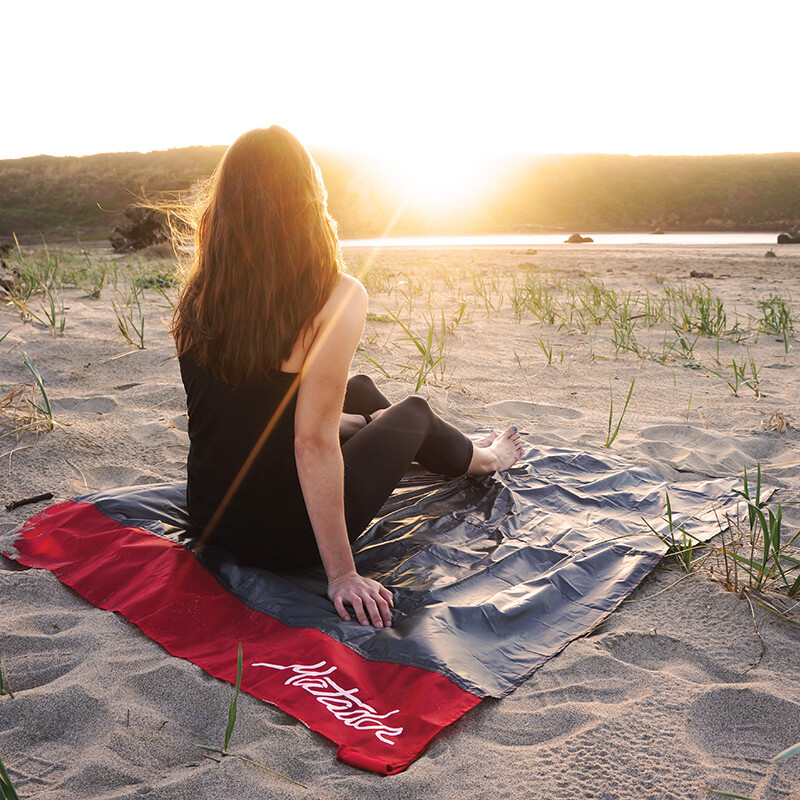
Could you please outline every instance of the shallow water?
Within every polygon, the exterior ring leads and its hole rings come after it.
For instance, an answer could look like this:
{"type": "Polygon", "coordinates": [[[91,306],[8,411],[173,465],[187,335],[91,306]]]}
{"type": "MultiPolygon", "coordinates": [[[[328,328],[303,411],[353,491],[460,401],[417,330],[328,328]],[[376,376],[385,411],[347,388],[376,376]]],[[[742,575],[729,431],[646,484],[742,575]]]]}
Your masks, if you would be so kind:
{"type": "MultiPolygon", "coordinates": [[[[431,236],[410,236],[343,240],[342,245],[346,247],[389,248],[515,247],[530,247],[561,244],[572,232],[544,234],[504,234],[449,236],[445,235],[431,236]]],[[[776,245],[778,232],[679,232],[659,234],[645,233],[593,233],[589,231],[581,234],[592,238],[597,245],[693,245],[697,246],[714,245],[776,245]]],[[[592,244],[582,245],[590,248],[592,244]]]]}

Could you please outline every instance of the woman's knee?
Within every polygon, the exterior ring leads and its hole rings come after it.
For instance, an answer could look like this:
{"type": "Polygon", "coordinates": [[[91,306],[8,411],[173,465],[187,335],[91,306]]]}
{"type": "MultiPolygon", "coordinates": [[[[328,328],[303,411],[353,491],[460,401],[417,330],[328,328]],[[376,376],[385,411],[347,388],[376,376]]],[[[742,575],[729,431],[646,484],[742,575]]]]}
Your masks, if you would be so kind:
{"type": "Polygon", "coordinates": [[[418,395],[410,395],[405,398],[396,405],[402,407],[415,416],[422,418],[429,419],[433,416],[433,412],[430,407],[426,399],[418,395]]]}
{"type": "Polygon", "coordinates": [[[348,379],[347,386],[348,390],[361,391],[368,391],[377,390],[377,388],[370,376],[363,374],[356,374],[348,379]]]}
{"type": "Polygon", "coordinates": [[[348,380],[344,402],[344,411],[349,413],[366,414],[371,414],[377,410],[387,408],[391,405],[390,401],[385,397],[370,377],[366,375],[354,375],[348,380]]]}

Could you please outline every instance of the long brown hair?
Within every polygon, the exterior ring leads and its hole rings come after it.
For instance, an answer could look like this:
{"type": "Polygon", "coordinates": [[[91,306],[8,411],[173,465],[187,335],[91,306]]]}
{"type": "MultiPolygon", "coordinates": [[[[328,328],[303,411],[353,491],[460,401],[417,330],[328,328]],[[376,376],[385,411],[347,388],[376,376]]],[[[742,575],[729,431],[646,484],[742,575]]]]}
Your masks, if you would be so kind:
{"type": "Polygon", "coordinates": [[[189,354],[202,369],[233,385],[255,381],[281,366],[329,297],[343,268],[335,224],[327,211],[327,195],[318,166],[303,145],[283,127],[250,130],[238,138],[225,153],[196,207],[193,255],[189,263],[172,326],[179,357],[189,354]]]}

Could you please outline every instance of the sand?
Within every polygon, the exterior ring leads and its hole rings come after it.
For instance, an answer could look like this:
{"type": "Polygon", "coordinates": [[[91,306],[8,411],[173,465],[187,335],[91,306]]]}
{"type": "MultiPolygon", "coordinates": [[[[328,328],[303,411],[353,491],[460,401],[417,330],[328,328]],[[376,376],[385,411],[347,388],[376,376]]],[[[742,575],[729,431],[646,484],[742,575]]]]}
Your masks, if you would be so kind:
{"type": "MultiPolygon", "coordinates": [[[[800,630],[727,591],[703,567],[686,578],[674,558],[665,560],[624,605],[591,635],[574,642],[503,701],[487,700],[436,738],[423,756],[402,775],[382,779],[337,762],[333,745],[286,714],[243,695],[231,748],[307,785],[307,791],[232,758],[219,765],[200,758],[194,743],[220,743],[232,688],[167,653],[122,618],[91,607],[48,572],[20,569],[0,557],[0,657],[15,697],[0,697],[0,752],[21,796],[47,800],[144,797],[156,799],[324,797],[595,798],[709,798],[703,786],[764,798],[800,798],[800,757],[775,765],[770,757],[800,738],[800,630]]],[[[422,314],[445,308],[446,323],[457,313],[459,285],[469,308],[447,340],[446,356],[420,390],[443,416],[466,431],[516,421],[532,441],[588,449],[604,447],[612,389],[616,421],[633,378],[636,385],[612,451],[629,461],[655,467],[671,482],[740,475],[758,462],[783,503],[798,500],[800,401],[799,345],[791,338],[788,354],[776,335],[756,334],[747,316],[758,316],[757,302],[771,293],[800,300],[800,249],[784,248],[767,260],[763,247],[668,247],[657,244],[633,248],[568,246],[523,250],[348,251],[345,256],[356,274],[371,263],[372,313],[385,317],[418,282],[437,287],[413,298],[412,331],[422,330],[422,314]],[[691,357],[660,362],[613,348],[609,324],[581,331],[543,324],[529,314],[516,322],[508,297],[513,276],[584,284],[589,277],[621,290],[664,294],[664,286],[698,286],[690,270],[714,274],[703,280],[745,331],[743,343],[716,342],[701,335],[691,357]],[[743,384],[738,395],[706,366],[732,378],[731,360],[747,356],[757,364],[760,396],[743,384]],[[475,295],[475,287],[499,276],[507,297],[496,312],[475,295]],[[774,429],[776,411],[791,424],[784,433],[774,429]],[[442,281],[448,275],[460,276],[449,289],[442,281]]],[[[77,289],[63,290],[68,315],[63,338],[1,306],[0,394],[30,379],[16,345],[26,350],[43,374],[58,425],[52,432],[0,438],[0,497],[4,502],[48,490],[60,501],[95,489],[183,478],[187,446],[184,393],[166,324],[170,312],[158,294],[147,292],[145,350],[136,350],[121,339],[109,303],[114,291],[92,300],[77,289]]],[[[413,390],[417,361],[397,324],[371,318],[354,367],[370,373],[393,400],[413,390]]],[[[10,548],[13,530],[44,504],[0,513],[0,549],[10,548]]],[[[663,352],[664,325],[636,334],[654,352],[663,352]]],[[[800,528],[800,511],[784,505],[786,536],[800,528]]]]}

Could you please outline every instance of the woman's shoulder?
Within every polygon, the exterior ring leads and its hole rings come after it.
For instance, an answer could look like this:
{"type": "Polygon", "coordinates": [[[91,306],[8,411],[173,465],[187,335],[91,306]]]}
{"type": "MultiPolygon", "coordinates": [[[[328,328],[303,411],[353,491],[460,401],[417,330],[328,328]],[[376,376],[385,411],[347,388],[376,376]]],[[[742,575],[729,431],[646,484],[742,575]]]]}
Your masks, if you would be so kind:
{"type": "Polygon", "coordinates": [[[354,314],[360,312],[366,314],[368,295],[362,283],[356,278],[348,274],[342,273],[338,282],[321,312],[321,317],[326,320],[339,316],[343,310],[354,314]]]}
{"type": "Polygon", "coordinates": [[[338,283],[333,292],[332,296],[339,294],[347,300],[351,300],[366,303],[367,297],[367,293],[365,288],[361,282],[355,277],[346,273],[342,273],[338,283]]]}

